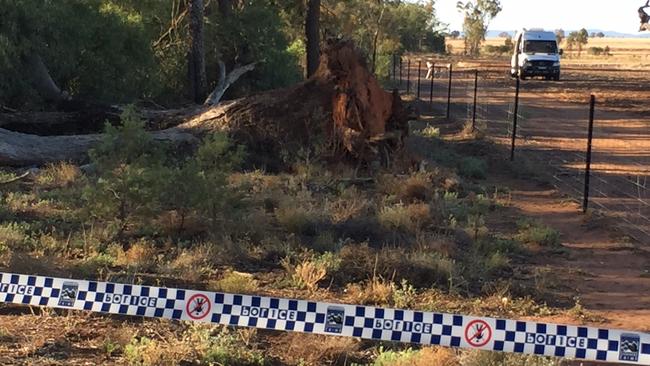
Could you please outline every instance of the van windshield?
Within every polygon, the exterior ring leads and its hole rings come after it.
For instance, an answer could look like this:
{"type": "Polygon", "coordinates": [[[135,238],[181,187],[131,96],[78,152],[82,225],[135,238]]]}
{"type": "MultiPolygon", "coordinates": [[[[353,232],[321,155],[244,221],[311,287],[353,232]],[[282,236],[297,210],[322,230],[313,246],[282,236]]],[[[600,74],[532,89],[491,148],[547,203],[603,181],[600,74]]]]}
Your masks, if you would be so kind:
{"type": "Polygon", "coordinates": [[[556,54],[558,50],[557,49],[557,45],[556,41],[540,41],[534,40],[536,41],[526,41],[524,45],[524,53],[539,53],[556,54]]]}

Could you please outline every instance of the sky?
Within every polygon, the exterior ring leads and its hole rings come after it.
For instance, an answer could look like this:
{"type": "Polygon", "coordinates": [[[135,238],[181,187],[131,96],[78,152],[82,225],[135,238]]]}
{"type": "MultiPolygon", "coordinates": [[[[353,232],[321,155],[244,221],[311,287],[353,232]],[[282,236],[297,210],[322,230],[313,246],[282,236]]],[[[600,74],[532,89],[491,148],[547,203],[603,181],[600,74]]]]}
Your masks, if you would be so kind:
{"type": "MultiPolygon", "coordinates": [[[[522,28],[536,28],[574,30],[582,28],[595,29],[625,33],[637,33],[639,22],[637,9],[644,4],[645,0],[523,0],[501,0],[503,10],[491,23],[489,29],[510,31],[522,28]]],[[[449,30],[462,30],[462,16],[456,8],[457,0],[436,0],[435,3],[438,16],[442,22],[449,24],[449,30]]],[[[650,13],[650,9],[646,10],[650,13]]]]}

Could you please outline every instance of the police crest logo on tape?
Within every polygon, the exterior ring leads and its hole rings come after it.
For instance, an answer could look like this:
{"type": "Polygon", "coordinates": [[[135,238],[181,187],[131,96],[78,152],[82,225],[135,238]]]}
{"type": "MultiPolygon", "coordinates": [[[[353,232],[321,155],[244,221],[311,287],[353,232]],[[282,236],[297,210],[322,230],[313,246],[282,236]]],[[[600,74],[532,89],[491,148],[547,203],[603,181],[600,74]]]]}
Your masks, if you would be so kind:
{"type": "Polygon", "coordinates": [[[345,309],[341,307],[335,306],[329,306],[327,310],[326,318],[326,322],[324,331],[327,333],[338,334],[342,334],[343,325],[345,317],[345,309]]]}
{"type": "Polygon", "coordinates": [[[635,334],[625,333],[621,335],[619,350],[619,361],[625,361],[638,362],[639,358],[639,354],[640,348],[641,343],[639,335],[635,334]]]}
{"type": "Polygon", "coordinates": [[[79,286],[77,282],[64,282],[59,296],[58,306],[70,307],[73,307],[75,303],[77,297],[78,291],[79,286]]]}

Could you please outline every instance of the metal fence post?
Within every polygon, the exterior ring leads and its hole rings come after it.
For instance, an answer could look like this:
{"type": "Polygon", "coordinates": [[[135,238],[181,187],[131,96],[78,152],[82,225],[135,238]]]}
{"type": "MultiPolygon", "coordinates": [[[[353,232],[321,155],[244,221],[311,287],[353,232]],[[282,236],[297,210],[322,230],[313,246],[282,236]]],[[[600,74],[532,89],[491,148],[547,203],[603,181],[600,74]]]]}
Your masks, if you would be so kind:
{"type": "Polygon", "coordinates": [[[429,98],[430,108],[433,109],[433,95],[434,87],[435,67],[435,62],[432,66],[430,85],[430,91],[429,98]]]}
{"type": "Polygon", "coordinates": [[[588,131],[588,137],[586,159],[586,165],[584,183],[583,213],[586,213],[588,209],[590,188],[590,174],[591,168],[592,148],[594,117],[595,104],[596,100],[594,95],[591,95],[590,100],[589,124],[588,131]]]}
{"type": "Polygon", "coordinates": [[[418,63],[418,69],[417,86],[416,97],[418,100],[420,96],[421,78],[421,60],[419,60],[418,63]]]}
{"type": "Polygon", "coordinates": [[[407,78],[407,83],[406,94],[409,94],[410,92],[410,63],[411,63],[410,59],[411,58],[407,59],[407,68],[406,72],[407,78]]]}
{"type": "Polygon", "coordinates": [[[476,122],[477,106],[477,102],[478,82],[478,77],[479,73],[478,69],[475,70],[474,93],[473,104],[472,125],[472,131],[475,131],[476,127],[476,122]]]}
{"type": "Polygon", "coordinates": [[[451,95],[452,83],[453,65],[451,64],[450,63],[448,67],[449,71],[448,88],[447,103],[446,118],[449,119],[451,114],[451,95]]]}
{"type": "Polygon", "coordinates": [[[399,85],[401,88],[403,78],[402,78],[403,60],[401,54],[399,57],[399,85]]]}
{"type": "Polygon", "coordinates": [[[397,78],[396,72],[397,62],[397,55],[395,54],[393,54],[392,61],[393,61],[392,68],[392,79],[394,82],[397,78]]]}
{"type": "Polygon", "coordinates": [[[511,151],[510,160],[514,162],[514,158],[516,139],[517,127],[518,111],[519,103],[520,83],[520,79],[518,76],[516,79],[516,85],[515,100],[513,118],[512,138],[511,145],[511,151]]]}

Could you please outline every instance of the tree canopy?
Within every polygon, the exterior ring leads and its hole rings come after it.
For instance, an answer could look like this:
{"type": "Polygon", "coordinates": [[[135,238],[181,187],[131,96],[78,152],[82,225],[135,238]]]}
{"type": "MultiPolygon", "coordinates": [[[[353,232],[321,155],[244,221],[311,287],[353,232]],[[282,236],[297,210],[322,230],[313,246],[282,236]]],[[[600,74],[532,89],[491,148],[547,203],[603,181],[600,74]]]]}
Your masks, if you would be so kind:
{"type": "MultiPolygon", "coordinates": [[[[48,80],[53,88],[76,98],[113,103],[149,101],[168,106],[189,103],[192,98],[192,86],[188,77],[189,54],[192,50],[189,7],[192,2],[187,0],[79,0],[57,1],[27,0],[5,0],[5,6],[0,7],[0,82],[0,106],[16,109],[49,109],[54,103],[39,88],[40,78],[48,80]]],[[[305,65],[305,28],[306,5],[305,0],[220,0],[204,2],[205,65],[208,87],[212,89],[220,77],[219,62],[223,61],[229,70],[239,65],[257,62],[255,70],[245,75],[227,94],[228,99],[249,93],[288,85],[301,79],[305,65]]],[[[320,38],[345,37],[353,39],[364,51],[379,75],[386,75],[391,53],[407,51],[444,51],[444,39],[440,32],[433,1],[413,3],[396,0],[320,0],[320,38]]]]}
{"type": "Polygon", "coordinates": [[[502,8],[499,0],[469,0],[465,2],[459,1],[456,8],[464,14],[463,30],[465,34],[465,53],[474,56],[479,54],[481,44],[485,39],[490,21],[500,13],[502,8]]]}

